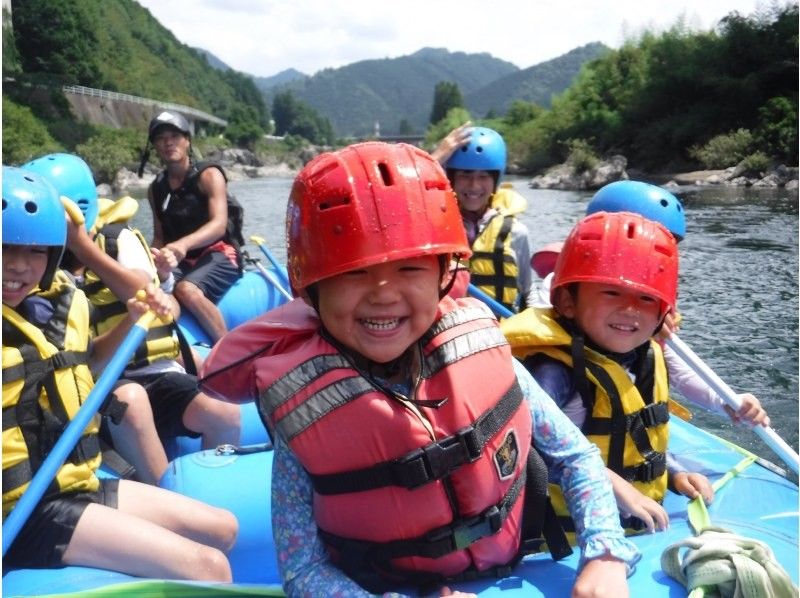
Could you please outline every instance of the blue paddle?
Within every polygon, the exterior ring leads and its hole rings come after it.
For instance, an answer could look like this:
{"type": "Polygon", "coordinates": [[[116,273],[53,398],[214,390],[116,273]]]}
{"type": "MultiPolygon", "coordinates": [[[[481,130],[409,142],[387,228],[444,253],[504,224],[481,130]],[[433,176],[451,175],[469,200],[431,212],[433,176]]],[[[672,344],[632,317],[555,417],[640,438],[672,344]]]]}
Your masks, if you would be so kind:
{"type": "Polygon", "coordinates": [[[250,240],[256,244],[272,265],[282,283],[283,290],[290,294],[291,286],[284,269],[279,264],[267,247],[264,238],[256,235],[251,235],[250,240]]]}
{"type": "Polygon", "coordinates": [[[468,291],[469,295],[484,302],[498,318],[506,318],[515,314],[505,306],[471,283],[468,285],[468,291]]]}
{"type": "Polygon", "coordinates": [[[82,433],[96,413],[133,354],[145,338],[150,324],[156,316],[153,312],[149,311],[140,317],[126,336],[98,379],[85,401],[53,447],[51,451],[33,477],[28,487],[2,525],[2,554],[5,554],[50,484],[57,472],[77,443],[82,433]]]}

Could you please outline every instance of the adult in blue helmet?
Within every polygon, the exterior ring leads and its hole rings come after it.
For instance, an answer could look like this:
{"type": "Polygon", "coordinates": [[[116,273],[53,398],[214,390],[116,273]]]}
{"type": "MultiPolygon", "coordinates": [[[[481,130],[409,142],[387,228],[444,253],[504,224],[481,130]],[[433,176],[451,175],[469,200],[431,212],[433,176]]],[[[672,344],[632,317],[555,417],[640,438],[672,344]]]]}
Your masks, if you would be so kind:
{"type": "Polygon", "coordinates": [[[606,185],[597,191],[587,206],[586,212],[587,216],[596,212],[619,212],[623,211],[637,213],[648,219],[659,222],[671,232],[678,242],[685,237],[686,229],[684,208],[678,198],[662,187],[638,181],[618,181],[606,185]]]}
{"type": "Polygon", "coordinates": [[[98,213],[98,196],[94,179],[91,170],[84,160],[77,155],[62,153],[53,153],[33,160],[23,165],[23,169],[42,175],[56,188],[60,195],[67,197],[77,204],[83,213],[85,226],[88,232],[94,226],[98,213]]]}
{"type": "Polygon", "coordinates": [[[148,142],[152,144],[165,167],[149,186],[148,197],[153,216],[153,247],[158,267],[168,265],[173,268],[176,284],[173,293],[182,306],[192,314],[215,343],[227,330],[226,323],[216,304],[223,295],[241,274],[240,245],[244,243],[235,215],[240,206],[228,192],[226,177],[221,165],[211,162],[197,162],[193,160],[191,148],[191,132],[186,118],[173,110],[163,110],[151,120],[148,130],[148,142]]]}
{"type": "Polygon", "coordinates": [[[15,306],[38,287],[42,292],[49,289],[63,252],[67,233],[65,212],[56,189],[44,178],[37,174],[15,167],[3,166],[2,194],[3,279],[3,303],[15,306]],[[17,273],[9,256],[21,253],[44,264],[40,277],[33,277],[30,268],[25,268],[25,273],[17,273]]]}
{"type": "Polygon", "coordinates": [[[507,154],[506,145],[501,135],[493,129],[473,126],[469,122],[450,132],[431,154],[446,168],[447,175],[456,194],[463,221],[473,253],[469,265],[471,283],[513,311],[531,304],[533,297],[530,247],[527,228],[516,216],[527,208],[525,199],[508,186],[501,186],[500,182],[506,168],[507,154]]]}

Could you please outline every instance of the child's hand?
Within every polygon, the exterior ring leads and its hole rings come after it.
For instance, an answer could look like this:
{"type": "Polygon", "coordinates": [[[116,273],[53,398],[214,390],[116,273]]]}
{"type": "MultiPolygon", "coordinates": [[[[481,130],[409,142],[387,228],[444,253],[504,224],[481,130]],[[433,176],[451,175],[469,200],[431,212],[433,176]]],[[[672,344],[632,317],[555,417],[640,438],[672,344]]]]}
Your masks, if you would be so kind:
{"type": "Polygon", "coordinates": [[[666,530],[669,525],[669,518],[667,512],[659,503],[643,494],[631,484],[622,479],[621,483],[612,483],[617,504],[621,514],[624,517],[634,516],[642,521],[649,532],[653,533],[657,530],[666,530]]]}
{"type": "Polygon", "coordinates": [[[470,142],[472,124],[470,120],[453,130],[445,137],[431,153],[431,156],[443,165],[448,161],[455,151],[470,142]]]}
{"type": "Polygon", "coordinates": [[[708,505],[713,501],[714,495],[714,491],[709,481],[704,475],[697,473],[678,472],[670,474],[672,485],[677,492],[692,499],[696,498],[698,495],[702,495],[704,502],[708,505]]]}
{"type": "Polygon", "coordinates": [[[127,307],[129,316],[135,321],[139,319],[148,309],[152,309],[156,314],[164,319],[171,319],[170,306],[170,301],[168,295],[159,288],[149,283],[145,288],[141,290],[134,296],[127,301],[127,307]]]}
{"type": "Polygon", "coordinates": [[[734,423],[738,424],[743,422],[750,426],[760,425],[765,426],[770,426],[770,419],[766,412],[761,405],[759,400],[753,395],[749,393],[745,393],[737,395],[741,401],[741,406],[739,410],[735,411],[727,405],[723,406],[730,418],[734,423]]]}
{"type": "Polygon", "coordinates": [[[587,562],[575,582],[572,592],[572,598],[597,598],[601,597],[622,598],[627,598],[629,594],[627,582],[627,569],[624,562],[609,555],[604,555],[587,562]]]}
{"type": "Polygon", "coordinates": [[[175,254],[169,248],[164,248],[160,249],[151,247],[151,252],[159,279],[163,281],[167,279],[172,271],[178,264],[175,254]]]}
{"type": "Polygon", "coordinates": [[[673,312],[669,312],[665,317],[661,327],[655,335],[656,340],[661,341],[665,341],[678,331],[679,327],[680,317],[673,312]]]}
{"type": "Polygon", "coordinates": [[[60,196],[61,202],[65,209],[66,214],[67,232],[67,247],[74,250],[82,247],[91,246],[93,242],[86,230],[84,216],[78,205],[65,196],[60,196]]]}

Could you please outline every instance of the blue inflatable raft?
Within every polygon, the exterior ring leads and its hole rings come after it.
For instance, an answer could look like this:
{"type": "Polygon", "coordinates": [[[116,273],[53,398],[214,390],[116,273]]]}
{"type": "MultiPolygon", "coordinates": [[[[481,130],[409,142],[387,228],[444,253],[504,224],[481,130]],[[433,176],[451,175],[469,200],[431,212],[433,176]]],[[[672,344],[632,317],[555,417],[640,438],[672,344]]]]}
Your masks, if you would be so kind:
{"type": "MultiPolygon", "coordinates": [[[[179,439],[167,449],[174,458],[160,486],[232,511],[239,520],[240,535],[229,556],[235,582],[228,585],[137,578],[106,570],[76,567],[42,570],[16,570],[3,573],[2,596],[277,596],[282,595],[272,536],[270,484],[273,452],[253,404],[242,405],[242,450],[234,452],[199,451],[199,441],[179,439]]],[[[798,486],[774,466],[741,449],[678,418],[671,419],[670,451],[690,470],[702,472],[719,485],[714,502],[707,509],[712,524],[746,537],[766,542],[796,586],[798,582],[798,486]]],[[[670,528],[665,531],[633,538],[643,556],[629,580],[630,596],[686,596],[686,590],[662,571],[661,556],[667,546],[692,536],[689,503],[684,497],[668,492],[664,505],[670,516],[670,528]]],[[[526,556],[509,577],[458,584],[454,588],[487,596],[563,597],[570,594],[578,563],[578,553],[556,563],[545,554],[526,556]]],[[[262,273],[248,271],[219,304],[230,328],[287,300],[262,273]]],[[[184,315],[180,323],[191,343],[202,352],[208,351],[208,339],[194,320],[184,315]]]]}

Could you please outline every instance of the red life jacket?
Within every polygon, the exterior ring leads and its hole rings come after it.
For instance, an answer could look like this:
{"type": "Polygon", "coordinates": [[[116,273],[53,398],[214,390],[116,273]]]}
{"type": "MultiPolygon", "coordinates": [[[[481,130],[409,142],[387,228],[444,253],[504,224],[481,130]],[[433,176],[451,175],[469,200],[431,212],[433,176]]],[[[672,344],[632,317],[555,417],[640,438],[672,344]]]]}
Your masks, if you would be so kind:
{"type": "Polygon", "coordinates": [[[219,394],[225,394],[236,377],[238,393],[253,388],[259,395],[259,412],[273,434],[285,440],[309,473],[314,485],[314,514],[321,536],[342,568],[351,573],[344,557],[358,553],[366,555],[372,568],[407,579],[426,572],[450,578],[469,569],[481,571],[513,562],[519,553],[526,464],[531,444],[531,418],[512,366],[510,350],[490,311],[478,300],[443,298],[435,325],[420,340],[422,372],[411,401],[402,400],[357,369],[346,355],[319,334],[319,323],[310,309],[294,302],[251,323],[237,345],[220,348],[205,361],[215,371],[260,348],[265,350],[244,370],[211,381],[219,394]]]}

